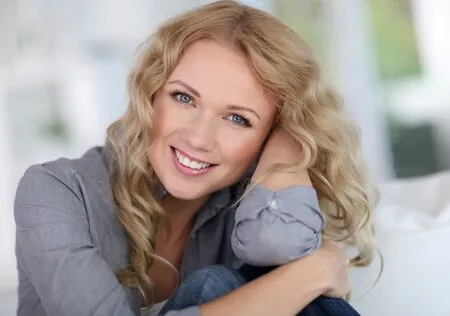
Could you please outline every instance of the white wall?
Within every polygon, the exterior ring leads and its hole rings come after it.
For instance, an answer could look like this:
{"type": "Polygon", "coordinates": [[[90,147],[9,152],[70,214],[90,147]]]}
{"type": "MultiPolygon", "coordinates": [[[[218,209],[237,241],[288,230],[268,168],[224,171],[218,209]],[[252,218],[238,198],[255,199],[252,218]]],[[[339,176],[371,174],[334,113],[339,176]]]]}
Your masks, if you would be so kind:
{"type": "Polygon", "coordinates": [[[368,0],[341,0],[327,2],[327,7],[329,11],[328,23],[331,55],[333,59],[331,63],[335,70],[335,83],[339,87],[350,115],[358,122],[361,130],[362,146],[363,155],[374,179],[380,181],[392,178],[392,164],[385,121],[382,115],[383,107],[380,88],[376,79],[376,66],[373,54],[373,40],[369,22],[368,0]]]}
{"type": "MultiPolygon", "coordinates": [[[[9,139],[9,123],[7,119],[4,95],[5,97],[8,76],[17,45],[16,39],[17,31],[17,12],[16,1],[12,0],[4,0],[0,2],[0,42],[2,46],[0,50],[0,176],[0,262],[0,296],[4,293],[9,291],[16,285],[16,274],[14,254],[14,223],[12,212],[12,203],[14,191],[10,181],[11,177],[11,172],[12,158],[9,150],[10,146],[9,139]]],[[[0,312],[2,309],[0,302],[0,312]]]]}
{"type": "Polygon", "coordinates": [[[14,193],[14,189],[11,184],[10,180],[12,175],[11,172],[12,158],[8,149],[10,147],[9,136],[8,122],[6,118],[5,108],[2,102],[5,89],[5,78],[0,75],[0,175],[1,173],[0,182],[0,246],[0,294],[5,291],[12,288],[16,283],[16,279],[14,249],[14,223],[12,211],[12,202],[14,193]]]}
{"type": "Polygon", "coordinates": [[[450,1],[446,0],[412,0],[412,7],[414,12],[416,32],[418,36],[419,52],[426,77],[448,81],[450,80],[450,42],[449,38],[450,22],[450,1]]]}
{"type": "Polygon", "coordinates": [[[0,3],[0,40],[1,46],[0,53],[0,72],[2,71],[1,67],[10,64],[14,56],[17,45],[17,4],[16,0],[2,0],[0,3]]]}

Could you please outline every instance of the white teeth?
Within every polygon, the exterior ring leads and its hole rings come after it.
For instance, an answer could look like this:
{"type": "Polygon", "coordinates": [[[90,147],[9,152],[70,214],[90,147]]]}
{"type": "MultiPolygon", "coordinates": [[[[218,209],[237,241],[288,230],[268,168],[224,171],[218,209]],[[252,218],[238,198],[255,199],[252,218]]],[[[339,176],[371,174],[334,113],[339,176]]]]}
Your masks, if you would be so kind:
{"type": "Polygon", "coordinates": [[[184,156],[177,150],[175,150],[176,156],[179,162],[183,165],[192,169],[197,169],[197,170],[206,168],[210,166],[211,164],[203,162],[194,161],[185,156],[184,156]]]}

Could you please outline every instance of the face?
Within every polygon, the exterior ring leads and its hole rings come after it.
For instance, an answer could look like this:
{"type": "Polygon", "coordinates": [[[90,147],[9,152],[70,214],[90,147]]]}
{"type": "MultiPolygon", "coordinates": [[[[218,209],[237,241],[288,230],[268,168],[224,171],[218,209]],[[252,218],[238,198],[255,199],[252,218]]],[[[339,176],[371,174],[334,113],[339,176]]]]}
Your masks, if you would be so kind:
{"type": "Polygon", "coordinates": [[[204,197],[211,193],[235,183],[243,177],[258,155],[274,121],[276,109],[274,104],[266,97],[263,87],[253,75],[249,64],[245,56],[229,47],[213,41],[204,40],[196,42],[189,47],[163,87],[155,94],[153,102],[156,118],[152,142],[148,150],[150,162],[161,182],[171,196],[185,200],[192,200],[204,197]]]}

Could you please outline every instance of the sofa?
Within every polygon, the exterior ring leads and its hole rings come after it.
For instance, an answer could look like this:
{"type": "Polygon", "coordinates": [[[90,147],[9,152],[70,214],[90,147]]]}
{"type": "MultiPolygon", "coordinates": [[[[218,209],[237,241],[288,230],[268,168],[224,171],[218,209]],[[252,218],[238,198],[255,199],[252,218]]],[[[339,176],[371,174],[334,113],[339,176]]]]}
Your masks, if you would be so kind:
{"type": "Polygon", "coordinates": [[[378,282],[374,285],[382,265],[382,260],[378,256],[368,268],[351,268],[350,275],[353,290],[352,295],[352,303],[363,316],[416,316],[428,315],[439,316],[450,315],[450,305],[447,301],[450,297],[450,172],[441,172],[436,174],[418,178],[391,181],[380,186],[381,192],[381,199],[379,205],[374,214],[374,223],[377,246],[383,258],[383,270],[378,282]]]}

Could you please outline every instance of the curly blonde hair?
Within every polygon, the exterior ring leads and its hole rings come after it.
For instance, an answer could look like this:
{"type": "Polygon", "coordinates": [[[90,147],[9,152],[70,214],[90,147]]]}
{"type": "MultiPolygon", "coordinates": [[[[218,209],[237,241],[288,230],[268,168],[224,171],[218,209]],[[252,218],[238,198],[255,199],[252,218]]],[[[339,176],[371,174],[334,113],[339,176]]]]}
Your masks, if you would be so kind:
{"type": "Polygon", "coordinates": [[[366,177],[366,172],[360,152],[360,144],[357,127],[345,116],[339,97],[322,81],[318,64],[310,47],[294,32],[275,18],[264,12],[237,2],[228,0],[208,4],[173,18],[160,27],[144,44],[142,53],[135,68],[130,75],[128,84],[130,99],[126,113],[108,128],[107,145],[111,150],[112,166],[111,181],[112,191],[118,217],[128,235],[129,247],[129,268],[119,273],[119,279],[124,285],[138,287],[143,294],[153,287],[148,271],[155,257],[154,252],[157,226],[164,222],[164,211],[154,194],[158,181],[147,155],[154,121],[153,96],[164,84],[176,66],[186,48],[194,42],[203,39],[217,40],[228,44],[247,57],[255,76],[278,106],[278,123],[296,139],[303,149],[303,161],[300,167],[308,169],[311,180],[317,192],[326,223],[323,234],[329,238],[350,243],[358,249],[359,255],[351,261],[356,265],[367,265],[372,259],[373,249],[371,215],[373,189],[366,177]]]}

